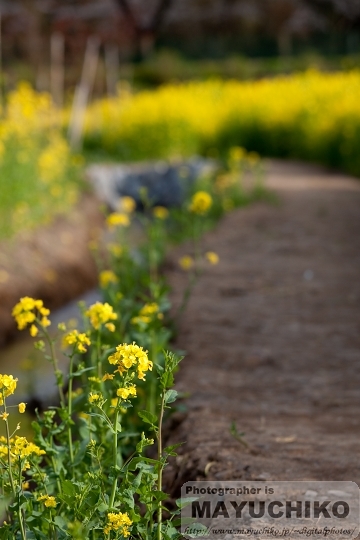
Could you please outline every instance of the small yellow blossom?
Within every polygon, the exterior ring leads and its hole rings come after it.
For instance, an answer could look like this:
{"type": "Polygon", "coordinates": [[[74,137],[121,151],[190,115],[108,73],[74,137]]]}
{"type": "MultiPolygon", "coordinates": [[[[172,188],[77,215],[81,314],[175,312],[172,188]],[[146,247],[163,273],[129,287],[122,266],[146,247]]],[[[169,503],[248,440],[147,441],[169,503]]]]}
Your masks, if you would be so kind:
{"type": "Polygon", "coordinates": [[[91,325],[97,330],[99,329],[101,325],[113,320],[117,320],[117,314],[113,310],[112,306],[107,303],[101,304],[103,303],[97,302],[91,306],[85,313],[86,316],[89,317],[91,325]]]}
{"type": "Polygon", "coordinates": [[[115,332],[116,327],[115,326],[113,323],[106,323],[105,326],[110,332],[115,332]]]}
{"type": "Polygon", "coordinates": [[[22,483],[22,488],[23,490],[27,490],[29,488],[30,484],[28,481],[26,481],[22,483]]]}
{"type": "Polygon", "coordinates": [[[42,502],[43,502],[46,507],[51,508],[56,508],[57,504],[55,497],[46,495],[44,495],[39,497],[38,497],[37,501],[42,502]]]}
{"type": "Polygon", "coordinates": [[[214,265],[218,264],[219,260],[219,256],[214,252],[210,251],[205,254],[205,255],[210,264],[214,265]]]}
{"type": "Polygon", "coordinates": [[[138,378],[144,380],[145,372],[149,370],[151,371],[153,367],[153,363],[148,358],[147,351],[142,350],[144,349],[133,342],[132,344],[123,344],[116,347],[116,352],[109,356],[108,360],[110,364],[118,365],[118,372],[120,373],[133,367],[137,369],[138,378]]]}
{"type": "Polygon", "coordinates": [[[47,317],[42,317],[40,321],[41,326],[46,327],[50,326],[51,322],[47,317]]]}
{"type": "Polygon", "coordinates": [[[119,388],[117,391],[117,396],[124,400],[125,400],[130,396],[136,397],[136,389],[135,385],[130,385],[124,388],[119,388]]]}
{"type": "Polygon", "coordinates": [[[136,208],[136,202],[132,197],[128,196],[125,196],[120,198],[119,205],[119,209],[126,213],[132,213],[136,208]]]}
{"type": "Polygon", "coordinates": [[[122,246],[112,243],[107,246],[110,253],[116,257],[122,256],[123,250],[122,246]]]}
{"type": "Polygon", "coordinates": [[[154,217],[159,219],[164,220],[168,217],[169,213],[168,209],[162,206],[155,206],[153,209],[153,213],[154,217]]]}
{"type": "Polygon", "coordinates": [[[188,270],[192,268],[194,264],[194,261],[192,257],[187,255],[185,255],[179,259],[179,264],[183,270],[188,270]]]}
{"type": "Polygon", "coordinates": [[[90,391],[89,398],[89,402],[92,403],[96,402],[96,401],[100,400],[101,396],[100,394],[94,394],[91,392],[90,391]]]}
{"type": "Polygon", "coordinates": [[[21,413],[21,414],[25,412],[26,408],[26,404],[23,402],[22,402],[18,405],[19,413],[21,413]]]}
{"type": "MultiPolygon", "coordinates": [[[[12,456],[23,459],[33,454],[39,456],[44,455],[45,451],[41,449],[35,444],[31,442],[27,441],[26,437],[15,436],[15,438],[11,439],[10,444],[10,451],[12,456]]],[[[24,468],[29,468],[27,464],[25,464],[24,468]]],[[[0,452],[1,454],[1,447],[0,452]]]]}
{"type": "Polygon", "coordinates": [[[33,323],[30,328],[30,333],[31,337],[36,337],[36,336],[38,333],[38,329],[33,323]]]}
{"type": "Polygon", "coordinates": [[[212,198],[210,194],[204,191],[198,191],[193,195],[189,209],[193,213],[200,215],[204,215],[210,208],[212,204],[212,198]]]}
{"type": "Polygon", "coordinates": [[[7,397],[11,395],[15,392],[17,384],[18,379],[13,379],[15,378],[11,375],[1,375],[0,373],[0,405],[3,405],[3,397],[7,397]]]}
{"type": "Polygon", "coordinates": [[[107,513],[107,523],[104,529],[104,534],[109,534],[110,531],[118,531],[122,536],[126,537],[130,536],[130,532],[129,528],[132,526],[132,522],[127,513],[118,513],[107,513]]]}
{"type": "Polygon", "coordinates": [[[130,221],[128,215],[125,213],[121,213],[115,212],[110,214],[107,218],[107,224],[109,228],[113,228],[119,226],[126,227],[130,225],[130,221]]]}
{"type": "Polygon", "coordinates": [[[114,284],[118,282],[118,279],[114,272],[110,270],[103,270],[99,275],[100,286],[104,288],[108,286],[110,283],[114,283],[114,284]]]}
{"type": "Polygon", "coordinates": [[[154,303],[145,304],[141,309],[138,316],[132,318],[131,321],[133,324],[137,324],[141,323],[148,324],[155,318],[162,318],[158,316],[163,314],[159,312],[159,307],[157,303],[153,302],[154,303]]]}
{"type": "Polygon", "coordinates": [[[90,382],[101,383],[101,382],[100,378],[99,378],[95,376],[91,376],[93,377],[89,377],[88,379],[90,382]]]}
{"type": "Polygon", "coordinates": [[[25,329],[31,323],[30,332],[33,337],[35,337],[37,333],[37,327],[33,324],[37,319],[40,325],[47,328],[51,323],[47,317],[51,311],[43,306],[43,301],[34,299],[30,297],[24,297],[13,307],[12,314],[18,325],[18,329],[21,330],[25,329]],[[40,322],[39,320],[39,316],[41,316],[40,322]]]}
{"type": "Polygon", "coordinates": [[[2,412],[4,413],[0,414],[0,418],[5,421],[7,421],[7,419],[9,415],[10,414],[6,412],[2,412]]]}
{"type": "Polygon", "coordinates": [[[63,337],[63,342],[66,345],[73,345],[75,350],[80,353],[84,353],[87,351],[87,347],[91,345],[91,342],[88,336],[84,333],[80,333],[76,330],[73,330],[63,337]]]}
{"type": "Polygon", "coordinates": [[[109,374],[107,373],[103,376],[102,381],[105,382],[107,380],[111,380],[116,376],[113,374],[109,374]]]}

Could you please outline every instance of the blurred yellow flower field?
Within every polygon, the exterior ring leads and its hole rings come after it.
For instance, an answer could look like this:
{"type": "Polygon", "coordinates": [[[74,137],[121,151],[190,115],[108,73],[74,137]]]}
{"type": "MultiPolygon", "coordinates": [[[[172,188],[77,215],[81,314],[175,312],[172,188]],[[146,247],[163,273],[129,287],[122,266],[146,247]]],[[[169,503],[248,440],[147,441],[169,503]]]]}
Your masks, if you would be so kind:
{"type": "Polygon", "coordinates": [[[213,155],[227,150],[233,146],[240,146],[264,155],[286,156],[310,160],[341,168],[354,174],[360,174],[360,157],[357,150],[360,137],[360,72],[356,70],[345,73],[320,73],[312,70],[302,74],[246,82],[218,80],[167,85],[153,91],[144,91],[133,95],[129,92],[123,92],[117,97],[96,101],[88,108],[85,133],[87,149],[102,148],[125,160],[156,158],[172,158],[199,153],[213,155]]]}
{"type": "Polygon", "coordinates": [[[39,224],[48,223],[57,214],[64,213],[76,202],[79,190],[77,183],[77,172],[83,163],[83,156],[73,156],[61,128],[61,115],[52,104],[49,94],[36,92],[26,83],[21,83],[18,88],[7,96],[7,103],[4,113],[0,119],[0,210],[1,214],[0,229],[0,237],[7,237],[21,231],[30,229],[39,224]]]}

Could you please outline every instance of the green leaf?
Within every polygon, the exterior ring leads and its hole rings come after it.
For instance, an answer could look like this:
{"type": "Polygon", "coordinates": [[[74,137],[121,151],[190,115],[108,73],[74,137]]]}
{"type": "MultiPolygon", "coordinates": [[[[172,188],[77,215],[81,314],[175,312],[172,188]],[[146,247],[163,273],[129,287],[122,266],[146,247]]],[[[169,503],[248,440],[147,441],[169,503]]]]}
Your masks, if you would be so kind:
{"type": "Polygon", "coordinates": [[[139,412],[138,415],[144,422],[149,424],[155,426],[157,421],[157,416],[153,414],[148,411],[144,410],[143,410],[139,412]]]}
{"type": "Polygon", "coordinates": [[[165,447],[163,452],[171,456],[175,456],[178,454],[174,451],[183,444],[185,443],[180,442],[182,443],[179,443],[165,447]]]}
{"type": "Polygon", "coordinates": [[[61,484],[63,494],[67,496],[72,497],[76,494],[76,489],[73,483],[69,480],[64,480],[61,484]]]}
{"type": "Polygon", "coordinates": [[[178,393],[176,390],[171,390],[173,389],[169,390],[165,393],[165,404],[173,403],[177,399],[178,393]]]}
{"type": "Polygon", "coordinates": [[[61,530],[65,532],[66,532],[67,525],[67,521],[63,518],[60,516],[55,516],[54,521],[57,527],[61,530]]]}
{"type": "Polygon", "coordinates": [[[198,500],[200,498],[198,497],[186,497],[184,498],[180,498],[176,500],[176,503],[177,507],[181,509],[184,508],[193,502],[198,500]]]}

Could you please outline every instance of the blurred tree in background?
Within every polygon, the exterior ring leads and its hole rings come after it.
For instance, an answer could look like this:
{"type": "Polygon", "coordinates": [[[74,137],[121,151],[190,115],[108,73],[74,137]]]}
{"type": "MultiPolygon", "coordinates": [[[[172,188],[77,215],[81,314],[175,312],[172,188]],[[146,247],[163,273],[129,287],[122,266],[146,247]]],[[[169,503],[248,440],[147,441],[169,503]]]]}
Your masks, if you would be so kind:
{"type": "MultiPolygon", "coordinates": [[[[33,81],[39,89],[48,87],[47,79],[51,35],[55,32],[61,33],[65,40],[65,56],[71,84],[71,65],[74,69],[74,81],[78,76],[88,36],[95,34],[99,37],[103,48],[116,47],[116,54],[121,61],[138,60],[148,57],[155,50],[162,48],[173,49],[190,58],[221,58],[233,53],[255,57],[289,56],[303,52],[317,51],[323,54],[347,54],[360,52],[360,0],[354,0],[21,0],[0,0],[0,10],[2,18],[2,56],[5,67],[18,63],[33,74],[33,81]]],[[[24,78],[30,78],[29,73],[23,73],[24,78]]]]}

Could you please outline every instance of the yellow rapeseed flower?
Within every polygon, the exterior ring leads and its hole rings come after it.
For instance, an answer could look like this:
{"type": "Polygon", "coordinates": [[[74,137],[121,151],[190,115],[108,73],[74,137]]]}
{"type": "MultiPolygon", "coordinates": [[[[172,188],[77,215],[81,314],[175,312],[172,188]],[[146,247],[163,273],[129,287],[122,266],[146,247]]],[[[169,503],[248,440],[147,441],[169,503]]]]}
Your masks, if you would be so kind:
{"type": "Polygon", "coordinates": [[[130,220],[127,214],[125,213],[121,213],[115,212],[110,214],[107,218],[107,225],[111,228],[117,227],[119,226],[126,227],[130,225],[130,220]]]}
{"type": "Polygon", "coordinates": [[[26,404],[24,402],[20,402],[22,403],[19,403],[18,408],[19,409],[19,413],[21,413],[21,414],[25,412],[26,408],[26,404]]]}
{"type": "Polygon", "coordinates": [[[99,278],[100,286],[104,288],[108,286],[110,283],[114,283],[114,284],[118,282],[118,279],[114,272],[110,270],[105,270],[101,272],[100,271],[99,278]]]}
{"type": "Polygon", "coordinates": [[[15,392],[17,384],[18,379],[16,377],[16,379],[11,375],[1,375],[0,373],[0,405],[3,405],[3,397],[7,397],[11,395],[15,392]]]}
{"type": "Polygon", "coordinates": [[[97,330],[99,329],[101,325],[105,324],[113,320],[117,320],[117,314],[113,310],[112,306],[107,303],[96,302],[96,303],[89,307],[89,308],[85,313],[86,316],[89,317],[91,325],[97,330]]]}
{"type": "Polygon", "coordinates": [[[7,419],[9,415],[9,413],[5,412],[4,412],[0,414],[0,418],[5,421],[7,421],[7,419]]]}
{"type": "Polygon", "coordinates": [[[91,345],[91,342],[88,336],[84,333],[80,333],[76,330],[71,331],[63,337],[63,343],[66,345],[73,345],[75,350],[80,353],[84,353],[87,351],[87,347],[91,345]]]}
{"type": "Polygon", "coordinates": [[[188,255],[185,255],[179,259],[179,264],[183,270],[188,270],[192,268],[194,264],[194,261],[192,257],[188,255]]]}
{"type": "Polygon", "coordinates": [[[153,213],[154,217],[163,220],[167,218],[169,214],[169,212],[167,208],[163,206],[155,206],[153,209],[153,213]]]}
{"type": "Polygon", "coordinates": [[[119,397],[124,400],[125,400],[130,396],[136,397],[136,389],[135,385],[130,385],[128,386],[123,388],[119,388],[116,393],[118,397],[119,397]]]}
{"type": "Polygon", "coordinates": [[[119,210],[121,210],[126,213],[131,213],[135,210],[136,206],[136,202],[132,197],[128,196],[125,196],[120,198],[119,205],[119,210]]]}
{"type": "Polygon", "coordinates": [[[91,404],[95,402],[100,400],[101,399],[101,395],[99,394],[94,394],[91,392],[90,391],[89,397],[89,401],[91,404]]]}
{"type": "Polygon", "coordinates": [[[107,523],[104,529],[104,534],[108,534],[111,531],[118,531],[122,536],[126,537],[130,536],[130,531],[129,529],[132,524],[132,522],[127,513],[118,513],[107,513],[107,523]]]}
{"type": "Polygon", "coordinates": [[[45,328],[51,324],[50,320],[46,317],[50,314],[50,310],[43,306],[43,301],[38,299],[34,299],[30,297],[24,297],[13,307],[12,314],[18,325],[18,329],[21,330],[25,329],[31,323],[30,333],[34,338],[38,332],[36,327],[33,323],[37,320],[39,324],[45,328]]]}
{"type": "Polygon", "coordinates": [[[147,351],[143,351],[143,347],[136,345],[134,341],[132,344],[124,344],[116,346],[116,352],[108,357],[109,364],[117,365],[119,373],[121,373],[133,367],[137,368],[137,374],[139,379],[145,380],[145,372],[149,370],[151,371],[153,367],[153,363],[148,358],[147,351]]]}
{"type": "Polygon", "coordinates": [[[204,191],[198,191],[193,195],[189,209],[193,213],[200,215],[205,215],[210,208],[212,204],[212,198],[210,194],[204,191]]]}
{"type": "Polygon", "coordinates": [[[141,323],[148,324],[155,318],[162,318],[158,316],[163,314],[159,314],[159,308],[158,304],[154,302],[154,303],[145,304],[141,309],[138,316],[132,318],[131,321],[133,324],[137,324],[141,323]]]}
{"type": "Polygon", "coordinates": [[[210,251],[205,254],[205,255],[210,264],[214,265],[218,264],[219,260],[219,257],[215,252],[211,251],[210,251]]]}
{"type": "Polygon", "coordinates": [[[15,438],[11,440],[11,446],[10,450],[12,455],[18,457],[22,459],[26,458],[33,454],[37,456],[45,455],[45,451],[35,444],[27,440],[26,437],[15,436],[15,438]]]}
{"type": "Polygon", "coordinates": [[[42,502],[43,502],[46,507],[51,508],[56,508],[57,504],[56,500],[54,496],[44,495],[39,497],[38,497],[37,501],[42,502]]]}

